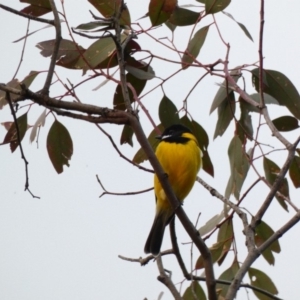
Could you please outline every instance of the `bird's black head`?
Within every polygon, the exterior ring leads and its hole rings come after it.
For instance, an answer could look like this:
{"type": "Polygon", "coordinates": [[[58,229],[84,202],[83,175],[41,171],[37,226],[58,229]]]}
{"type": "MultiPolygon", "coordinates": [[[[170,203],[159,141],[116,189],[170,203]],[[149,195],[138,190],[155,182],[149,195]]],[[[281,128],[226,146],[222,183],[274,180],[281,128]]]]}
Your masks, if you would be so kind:
{"type": "Polygon", "coordinates": [[[162,135],[157,137],[159,140],[174,143],[185,143],[189,141],[189,138],[185,137],[182,136],[183,133],[192,133],[190,129],[180,124],[175,124],[168,127],[163,131],[162,135]]]}

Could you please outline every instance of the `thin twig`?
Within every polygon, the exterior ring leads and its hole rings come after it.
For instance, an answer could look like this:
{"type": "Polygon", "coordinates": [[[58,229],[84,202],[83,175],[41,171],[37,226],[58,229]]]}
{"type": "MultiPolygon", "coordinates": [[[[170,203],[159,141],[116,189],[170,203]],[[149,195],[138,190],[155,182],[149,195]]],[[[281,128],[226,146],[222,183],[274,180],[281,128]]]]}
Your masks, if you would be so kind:
{"type": "Polygon", "coordinates": [[[105,195],[111,195],[122,196],[135,195],[148,192],[154,189],[153,188],[153,187],[143,190],[134,192],[124,192],[122,193],[110,192],[106,190],[99,178],[97,174],[96,176],[97,180],[101,187],[104,191],[99,197],[100,198],[105,195]]]}
{"type": "MultiPolygon", "coordinates": [[[[156,258],[157,257],[151,254],[144,258],[141,257],[137,259],[125,257],[120,255],[118,255],[119,258],[123,260],[131,262],[135,262],[140,263],[141,266],[145,266],[147,264],[152,260],[155,260],[156,258]]],[[[168,249],[170,250],[167,250],[160,252],[160,255],[163,256],[173,254],[173,250],[172,249],[168,249]]]]}
{"type": "Polygon", "coordinates": [[[13,77],[13,79],[15,79],[17,75],[23,61],[24,53],[25,53],[25,49],[27,41],[29,29],[30,21],[30,19],[28,19],[26,32],[24,41],[21,54],[20,60],[17,68],[15,73],[13,77]]]}
{"type": "Polygon", "coordinates": [[[22,160],[23,159],[25,166],[25,178],[26,176],[25,183],[25,188],[24,190],[29,192],[33,198],[37,198],[40,199],[40,197],[36,196],[30,191],[29,186],[28,164],[28,162],[25,156],[22,145],[21,140],[20,129],[17,120],[16,116],[9,92],[6,92],[6,99],[9,105],[11,112],[13,116],[14,122],[16,129],[17,136],[17,140],[19,147],[21,155],[22,160]]]}
{"type": "Polygon", "coordinates": [[[0,8],[1,8],[12,13],[26,18],[32,20],[37,21],[42,23],[46,23],[52,25],[54,25],[54,20],[48,20],[43,18],[37,17],[27,14],[21,12],[11,8],[2,4],[0,4],[0,8]]]}
{"type": "Polygon", "coordinates": [[[128,158],[124,155],[122,153],[117,146],[114,141],[112,137],[98,124],[96,124],[96,125],[103,134],[105,134],[110,141],[113,146],[120,156],[122,158],[131,164],[138,168],[147,172],[154,173],[154,171],[145,167],[142,166],[134,162],[128,158]]]}
{"type": "Polygon", "coordinates": [[[169,290],[172,294],[175,300],[182,300],[182,298],[176,288],[169,276],[166,273],[163,266],[162,260],[160,255],[159,255],[156,260],[157,264],[160,274],[157,279],[165,285],[169,290]]]}

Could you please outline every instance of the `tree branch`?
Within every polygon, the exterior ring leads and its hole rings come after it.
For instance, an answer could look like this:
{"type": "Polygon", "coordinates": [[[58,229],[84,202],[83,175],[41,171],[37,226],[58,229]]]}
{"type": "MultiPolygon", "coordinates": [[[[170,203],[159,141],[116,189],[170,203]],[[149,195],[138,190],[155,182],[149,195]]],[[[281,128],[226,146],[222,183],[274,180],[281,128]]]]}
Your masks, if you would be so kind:
{"type": "Polygon", "coordinates": [[[57,60],[60,43],[61,39],[62,39],[61,34],[61,25],[57,9],[54,0],[49,0],[54,16],[54,22],[56,34],[56,36],[50,63],[46,80],[43,88],[41,92],[41,93],[45,95],[49,95],[49,88],[51,84],[56,62],[57,60]]]}
{"type": "Polygon", "coordinates": [[[160,255],[156,258],[157,264],[160,274],[157,279],[165,285],[169,290],[172,294],[175,300],[183,300],[176,288],[175,286],[168,275],[166,275],[163,265],[162,260],[160,255]]]}
{"type": "Polygon", "coordinates": [[[37,21],[42,23],[46,23],[54,26],[55,25],[55,21],[53,20],[48,20],[43,18],[37,17],[27,14],[21,12],[9,7],[2,4],[0,4],[0,8],[1,8],[12,13],[26,18],[32,20],[37,21]]]}

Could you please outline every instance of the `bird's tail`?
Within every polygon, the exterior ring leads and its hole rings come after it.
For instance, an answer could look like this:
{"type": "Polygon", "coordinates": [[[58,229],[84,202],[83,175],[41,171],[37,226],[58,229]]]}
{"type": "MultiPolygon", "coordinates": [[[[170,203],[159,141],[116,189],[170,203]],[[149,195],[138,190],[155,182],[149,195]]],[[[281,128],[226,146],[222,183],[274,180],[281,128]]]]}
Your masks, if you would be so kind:
{"type": "Polygon", "coordinates": [[[164,234],[165,228],[173,217],[175,215],[173,214],[170,215],[164,211],[161,211],[156,214],[153,224],[148,237],[144,248],[144,252],[147,253],[145,254],[150,253],[156,256],[159,254],[164,234]]]}

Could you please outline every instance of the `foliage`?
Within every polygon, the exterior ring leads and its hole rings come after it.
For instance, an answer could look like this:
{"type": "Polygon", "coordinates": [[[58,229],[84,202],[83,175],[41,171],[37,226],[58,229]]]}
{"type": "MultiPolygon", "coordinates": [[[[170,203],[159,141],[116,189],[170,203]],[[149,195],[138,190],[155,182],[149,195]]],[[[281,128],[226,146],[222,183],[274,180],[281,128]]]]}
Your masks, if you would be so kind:
{"type": "MultiPolygon", "coordinates": [[[[210,141],[228,134],[232,137],[227,147],[231,174],[222,174],[223,178],[227,178],[227,186],[223,197],[207,184],[202,184],[224,203],[224,210],[210,220],[198,230],[204,240],[208,240],[217,232],[217,239],[208,248],[201,248],[192,273],[205,268],[211,262],[218,271],[226,260],[230,267],[222,271],[212,292],[207,285],[206,294],[197,277],[184,276],[192,282],[182,294],[182,299],[216,299],[217,292],[219,299],[233,299],[242,283],[243,276],[248,273],[255,296],[259,299],[268,299],[279,293],[271,278],[261,270],[252,268],[252,264],[260,254],[271,265],[275,264],[275,254],[281,251],[278,239],[300,219],[280,224],[282,230],[278,234],[267,224],[263,218],[274,196],[285,211],[293,209],[299,212],[290,198],[290,179],[296,189],[300,187],[300,157],[297,148],[299,140],[289,141],[281,134],[299,129],[300,109],[300,96],[295,86],[287,76],[278,70],[264,69],[261,57],[260,62],[236,67],[230,65],[228,59],[230,48],[219,31],[218,17],[224,15],[233,20],[247,39],[253,42],[253,38],[246,27],[224,9],[230,8],[230,0],[200,0],[192,10],[182,7],[174,0],[151,0],[143,6],[149,8],[140,25],[131,21],[130,8],[120,0],[89,0],[100,16],[93,16],[95,20],[87,23],[78,22],[77,27],[70,30],[70,39],[56,38],[40,41],[36,46],[43,57],[51,59],[58,72],[68,69],[73,72],[81,69],[83,78],[77,85],[65,83],[65,94],[51,99],[45,91],[55,89],[55,85],[44,85],[34,92],[29,90],[30,85],[41,72],[29,70],[29,75],[20,81],[14,78],[5,85],[0,85],[0,109],[11,109],[16,120],[2,120],[7,132],[1,144],[10,144],[11,153],[21,146],[26,131],[31,131],[30,142],[38,139],[37,130],[41,130],[47,120],[55,118],[47,136],[47,150],[50,161],[58,174],[63,172],[63,165],[69,166],[74,147],[70,132],[57,115],[98,124],[111,123],[124,126],[120,138],[120,145],[129,144],[132,148],[136,139],[141,147],[128,161],[137,166],[149,159],[158,142],[154,136],[172,123],[182,123],[191,129],[198,140],[203,156],[203,170],[211,176],[215,176],[213,161],[209,154],[210,141]],[[210,114],[216,110],[218,115],[213,137],[206,133],[205,122],[201,122],[200,113],[189,110],[190,95],[208,74],[222,79],[213,99],[205,99],[211,103],[210,114]],[[110,108],[90,105],[76,97],[76,88],[99,77],[105,78],[98,91],[101,96],[101,87],[109,82],[114,83],[111,95],[110,108]],[[201,71],[180,108],[164,89],[164,83],[171,81],[180,72],[186,72],[186,77],[195,69],[201,71]],[[268,127],[269,132],[282,144],[287,155],[284,166],[271,160],[259,138],[263,127],[268,127]],[[240,205],[260,180],[270,189],[254,215],[241,209],[240,205]],[[219,38],[226,50],[225,57],[206,64],[202,53],[210,36],[215,31],[219,32],[219,38]],[[162,42],[152,33],[160,30],[160,25],[167,26],[170,36],[176,36],[177,27],[182,27],[189,36],[187,44],[174,45],[172,38],[168,38],[169,43],[162,42]],[[173,51],[178,55],[177,59],[170,58],[164,53],[156,54],[155,49],[147,49],[143,44],[143,40],[136,37],[150,36],[158,44],[173,51]],[[157,115],[151,115],[143,101],[144,97],[158,88],[162,89],[163,96],[157,105],[157,115]],[[140,109],[154,127],[145,141],[133,121],[139,113],[140,109]],[[237,228],[232,220],[242,219],[248,255],[242,262],[238,254],[238,248],[245,246],[237,244],[236,233],[242,229],[237,228]],[[168,62],[170,66],[179,68],[163,80],[152,65],[155,60],[168,62]],[[27,117],[35,105],[42,105],[41,114],[33,126],[27,124],[27,117]],[[290,113],[271,120],[268,112],[275,106],[285,107],[290,113]],[[251,170],[257,174],[257,181],[247,190],[243,186],[251,170]],[[15,111],[15,105],[29,98],[31,103],[26,110],[15,111]],[[80,46],[77,42],[78,35],[88,38],[87,47],[80,46]],[[248,83],[245,74],[250,72],[253,81],[248,83]],[[156,86],[149,88],[151,79],[159,82],[156,86]],[[264,176],[257,171],[259,165],[264,171],[264,176]],[[142,22],[148,22],[152,25],[147,28],[142,22]],[[240,86],[241,81],[247,82],[244,87],[240,86]],[[253,94],[251,82],[257,92],[253,94]],[[233,280],[239,283],[236,287],[232,284],[233,280]],[[205,249],[210,253],[209,260],[205,249]],[[76,101],[69,101],[70,96],[76,101]],[[151,146],[150,151],[145,144],[151,146]]],[[[20,11],[38,21],[37,17],[58,12],[51,0],[26,0],[29,5],[20,11]]],[[[62,11],[64,25],[70,29],[66,16],[62,11]]],[[[191,236],[194,242],[199,236],[191,236]]],[[[49,71],[51,82],[53,74],[49,71]]],[[[55,27],[58,33],[57,21],[55,27]]],[[[180,253],[176,253],[177,260],[180,253]]]]}

